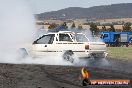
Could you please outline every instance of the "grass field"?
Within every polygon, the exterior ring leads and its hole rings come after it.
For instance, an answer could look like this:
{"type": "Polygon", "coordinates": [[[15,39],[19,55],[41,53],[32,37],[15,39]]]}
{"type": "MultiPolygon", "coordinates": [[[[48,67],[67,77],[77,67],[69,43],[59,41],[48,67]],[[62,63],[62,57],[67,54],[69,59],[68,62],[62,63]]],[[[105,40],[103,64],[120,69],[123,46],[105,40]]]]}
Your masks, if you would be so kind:
{"type": "Polygon", "coordinates": [[[123,59],[128,60],[132,60],[132,47],[109,47],[107,48],[108,56],[108,57],[113,58],[123,59]]]}

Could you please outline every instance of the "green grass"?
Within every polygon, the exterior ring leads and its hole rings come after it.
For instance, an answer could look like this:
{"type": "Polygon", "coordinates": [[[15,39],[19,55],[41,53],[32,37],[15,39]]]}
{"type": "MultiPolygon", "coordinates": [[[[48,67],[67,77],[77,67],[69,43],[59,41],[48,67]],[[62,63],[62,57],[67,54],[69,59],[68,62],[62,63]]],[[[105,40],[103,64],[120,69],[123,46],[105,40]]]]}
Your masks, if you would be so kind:
{"type": "Polygon", "coordinates": [[[108,56],[108,57],[113,58],[123,59],[128,60],[132,60],[132,47],[109,47],[107,48],[108,56]]]}

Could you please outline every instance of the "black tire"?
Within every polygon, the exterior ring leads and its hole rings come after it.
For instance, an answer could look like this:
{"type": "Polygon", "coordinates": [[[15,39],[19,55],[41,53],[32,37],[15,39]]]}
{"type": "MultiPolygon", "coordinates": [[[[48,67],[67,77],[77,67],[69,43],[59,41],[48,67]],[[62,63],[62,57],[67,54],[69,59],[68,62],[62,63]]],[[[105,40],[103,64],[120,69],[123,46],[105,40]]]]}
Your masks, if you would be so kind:
{"type": "Polygon", "coordinates": [[[20,48],[18,51],[19,56],[22,58],[26,58],[28,55],[28,54],[25,48],[20,48]]]}
{"type": "Polygon", "coordinates": [[[67,61],[70,61],[72,64],[74,61],[74,56],[73,58],[74,53],[70,50],[69,51],[65,51],[63,55],[63,59],[67,61]]]}

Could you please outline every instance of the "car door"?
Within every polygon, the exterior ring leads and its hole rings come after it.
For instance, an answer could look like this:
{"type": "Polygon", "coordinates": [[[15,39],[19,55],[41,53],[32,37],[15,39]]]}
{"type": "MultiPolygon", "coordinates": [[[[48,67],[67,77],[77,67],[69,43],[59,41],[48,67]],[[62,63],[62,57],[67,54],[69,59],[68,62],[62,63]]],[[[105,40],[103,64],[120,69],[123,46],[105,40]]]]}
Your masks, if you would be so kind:
{"type": "Polygon", "coordinates": [[[75,43],[74,43],[72,38],[71,38],[70,34],[64,33],[59,33],[58,37],[58,41],[56,45],[56,49],[59,51],[64,52],[62,51],[70,50],[75,51],[76,47],[75,48],[75,43]]]}
{"type": "Polygon", "coordinates": [[[44,56],[48,54],[48,50],[49,44],[52,44],[53,42],[54,36],[56,35],[52,34],[47,34],[49,35],[44,35],[38,39],[34,42],[33,47],[35,49],[33,49],[37,57],[38,56],[44,56]]]}

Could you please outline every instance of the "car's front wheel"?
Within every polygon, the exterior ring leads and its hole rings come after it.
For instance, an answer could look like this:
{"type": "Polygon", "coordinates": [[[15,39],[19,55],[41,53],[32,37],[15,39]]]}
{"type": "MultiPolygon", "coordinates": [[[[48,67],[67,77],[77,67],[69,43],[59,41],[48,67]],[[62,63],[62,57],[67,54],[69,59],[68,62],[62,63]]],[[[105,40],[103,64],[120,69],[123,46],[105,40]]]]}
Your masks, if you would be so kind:
{"type": "Polygon", "coordinates": [[[19,48],[18,50],[18,54],[20,58],[25,58],[29,55],[28,54],[25,48],[19,48]]]}

